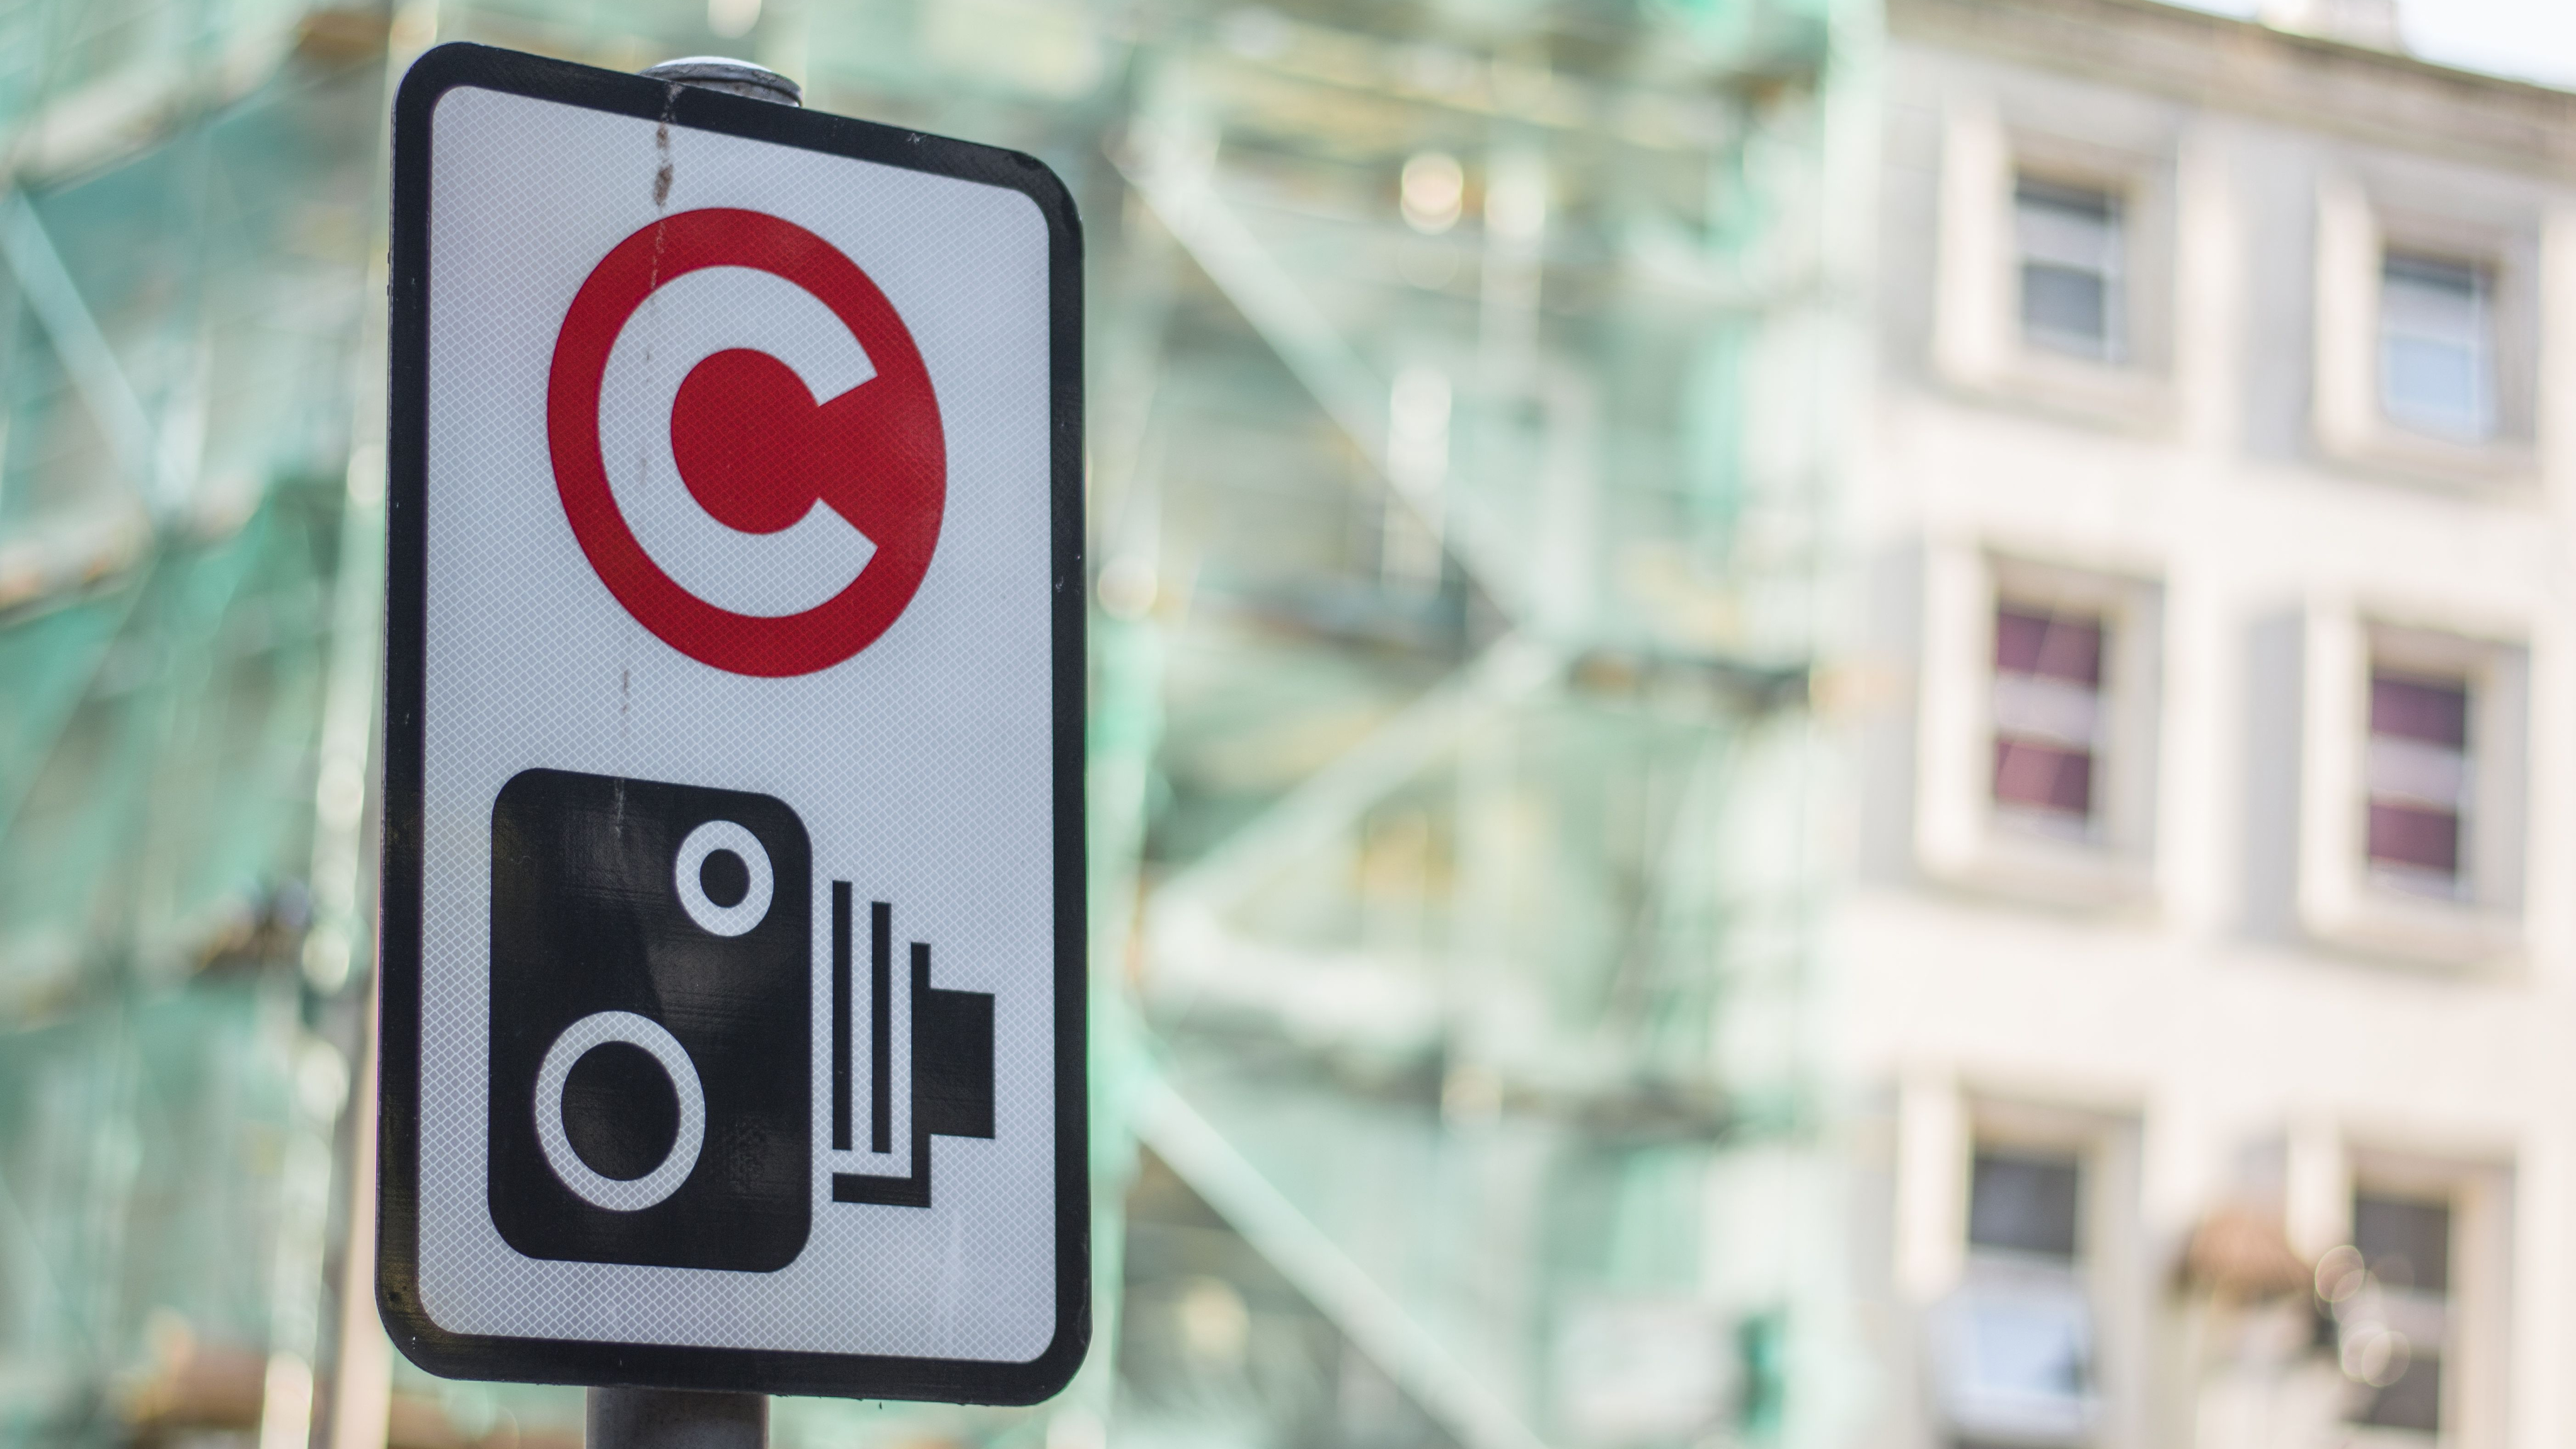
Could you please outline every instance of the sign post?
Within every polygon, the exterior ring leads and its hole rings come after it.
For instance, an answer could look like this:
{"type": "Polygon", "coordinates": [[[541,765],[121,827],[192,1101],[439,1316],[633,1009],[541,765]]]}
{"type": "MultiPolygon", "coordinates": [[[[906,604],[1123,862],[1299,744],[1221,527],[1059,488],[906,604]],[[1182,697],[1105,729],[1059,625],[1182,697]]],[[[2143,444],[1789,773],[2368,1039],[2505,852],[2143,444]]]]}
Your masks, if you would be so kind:
{"type": "Polygon", "coordinates": [[[1026,1404],[1062,1388],[1088,1344],[1088,1221],[1083,1062],[1079,236],[1069,196],[1030,157],[795,109],[792,85],[738,62],[680,61],[641,78],[458,44],[417,62],[396,98],[382,974],[380,1307],[397,1345],[433,1373],[591,1385],[594,1443],[748,1446],[762,1441],[768,1392],[1026,1404]]]}
{"type": "Polygon", "coordinates": [[[759,1394],[640,1388],[592,1387],[588,1392],[585,1422],[585,1449],[766,1449],[768,1400],[759,1394]]]}

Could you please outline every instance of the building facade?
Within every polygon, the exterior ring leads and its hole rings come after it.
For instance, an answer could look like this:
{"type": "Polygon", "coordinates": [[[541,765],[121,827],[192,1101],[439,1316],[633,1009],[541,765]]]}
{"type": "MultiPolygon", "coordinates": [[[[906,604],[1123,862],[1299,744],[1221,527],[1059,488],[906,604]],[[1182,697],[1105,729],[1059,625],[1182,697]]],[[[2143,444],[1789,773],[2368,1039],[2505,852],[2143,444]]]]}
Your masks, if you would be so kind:
{"type": "Polygon", "coordinates": [[[1889,9],[1874,441],[1857,500],[1870,592],[1855,677],[1861,874],[1844,922],[1841,1042],[1868,1094],[1866,1200],[1887,1203],[1888,1444],[2538,1446],[2576,1434],[2570,1324],[2576,913],[2564,888],[2576,839],[2570,550],[2576,513],[2576,96],[2434,68],[2392,51],[2386,7],[2305,6],[2278,28],[2124,0],[1900,0],[1889,9]]]}

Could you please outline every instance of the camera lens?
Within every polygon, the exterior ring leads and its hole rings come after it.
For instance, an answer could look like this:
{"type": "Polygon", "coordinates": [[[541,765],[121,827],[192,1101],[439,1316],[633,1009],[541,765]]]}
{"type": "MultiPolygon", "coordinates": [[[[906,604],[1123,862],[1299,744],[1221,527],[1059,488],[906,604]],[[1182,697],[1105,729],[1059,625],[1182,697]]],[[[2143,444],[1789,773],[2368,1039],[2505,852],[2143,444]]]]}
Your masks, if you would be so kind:
{"type": "Polygon", "coordinates": [[[621,1212],[641,1211],[669,1198],[696,1169],[706,1130],[706,1095],[689,1052],[659,1023],[635,1013],[606,1010],[568,1025],[547,1050],[536,1075],[534,1110],[540,1146],[556,1178],[588,1204],[621,1212]]]}
{"type": "Polygon", "coordinates": [[[749,892],[751,881],[749,867],[740,855],[730,849],[715,849],[707,854],[700,867],[700,885],[707,899],[718,907],[729,908],[739,904],[749,892]]]}
{"type": "Polygon", "coordinates": [[[668,1158],[680,1130],[680,1103],[675,1086],[659,1061],[642,1047],[623,1041],[605,1041],[585,1052],[566,1075],[562,1098],[564,1134],[581,1161],[604,1177],[626,1182],[642,1177],[668,1158]]]}
{"type": "Polygon", "coordinates": [[[758,837],[740,823],[722,819],[706,821],[688,832],[677,851],[672,882],[686,914],[700,928],[716,936],[737,937],[754,930],[767,915],[776,885],[770,860],[758,837]]]}

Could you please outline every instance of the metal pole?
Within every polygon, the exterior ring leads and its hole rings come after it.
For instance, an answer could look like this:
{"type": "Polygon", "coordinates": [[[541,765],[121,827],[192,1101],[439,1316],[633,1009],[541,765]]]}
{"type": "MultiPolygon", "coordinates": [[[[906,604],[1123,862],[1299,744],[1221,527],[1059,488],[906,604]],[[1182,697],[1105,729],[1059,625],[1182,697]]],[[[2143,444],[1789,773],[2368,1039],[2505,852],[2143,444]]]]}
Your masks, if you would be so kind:
{"type": "Polygon", "coordinates": [[[767,1397],[759,1394],[632,1388],[593,1388],[588,1391],[585,1441],[589,1449],[766,1449],[769,1408],[767,1397]]]}
{"type": "MultiPolygon", "coordinates": [[[[587,1395],[585,1438],[587,1449],[767,1449],[768,1399],[762,1394],[596,1386],[587,1395]]],[[[717,90],[787,105],[802,106],[801,88],[791,79],[766,67],[725,57],[693,57],[659,63],[640,72],[645,78],[717,90]]]]}
{"type": "Polygon", "coordinates": [[[701,87],[794,106],[802,106],[801,87],[791,78],[757,64],[724,57],[700,56],[661,62],[638,73],[646,78],[701,87]]]}

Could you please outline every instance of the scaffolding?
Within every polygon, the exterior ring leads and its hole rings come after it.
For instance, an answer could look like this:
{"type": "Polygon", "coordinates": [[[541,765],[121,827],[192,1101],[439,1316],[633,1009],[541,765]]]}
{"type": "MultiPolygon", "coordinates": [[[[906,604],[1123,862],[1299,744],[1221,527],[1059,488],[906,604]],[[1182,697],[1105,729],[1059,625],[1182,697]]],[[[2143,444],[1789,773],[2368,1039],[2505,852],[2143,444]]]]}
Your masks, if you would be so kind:
{"type": "Polygon", "coordinates": [[[331,1302],[324,1269],[357,1024],[349,964],[365,954],[359,856],[379,584],[364,404],[382,64],[363,27],[286,4],[38,4],[0,18],[0,546],[0,1439],[15,1443],[120,1443],[184,1429],[279,1432],[308,1415],[331,1302]]]}
{"type": "Polygon", "coordinates": [[[1128,1230],[1118,1423],[1179,1441],[1451,1442],[1475,1448],[1830,1441],[1841,1425],[1827,1365],[1848,1359],[1811,1022],[1821,891],[1819,750],[1806,705],[1834,570],[1831,447],[1839,347],[1834,14],[1813,7],[1533,7],[1510,18],[1239,10],[1142,50],[1115,159],[1124,183],[1095,415],[1094,498],[1101,564],[1093,797],[1103,861],[1135,860],[1133,878],[1101,881],[1099,960],[1128,986],[1138,1074],[1129,1113],[1152,1169],[1128,1230]],[[1252,1341],[1293,1295],[1331,1325],[1304,1354],[1252,1341]],[[1276,1279],[1228,1271],[1206,1247],[1208,1209],[1276,1279]]]}
{"type": "MultiPolygon", "coordinates": [[[[33,0],[0,21],[0,140],[12,170],[0,242],[0,896],[0,1439],[52,1444],[216,1432],[371,1449],[335,1340],[382,1351],[341,1260],[365,946],[361,872],[380,493],[371,295],[387,75],[430,39],[476,39],[628,70],[682,53],[739,53],[801,78],[811,105],[1033,151],[1075,188],[1089,238],[1093,620],[1090,731],[1098,1349],[1071,1393],[1037,1412],[781,1404],[781,1443],[1437,1445],[1506,1449],[1839,1443],[1859,1391],[1816,1023],[1835,771],[1809,696],[1836,629],[1838,426],[1850,416],[1874,14],[1863,0],[1292,0],[1264,7],[1172,0],[499,0],[344,11],[277,0],[33,0]]],[[[391,1442],[510,1449],[573,1430],[579,1401],[564,1391],[439,1383],[394,1367],[391,1442]]]]}

